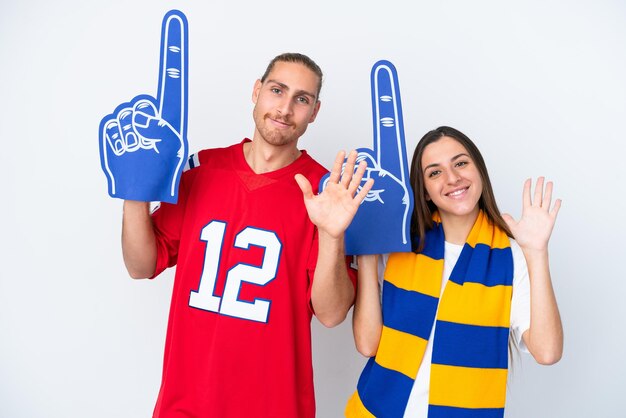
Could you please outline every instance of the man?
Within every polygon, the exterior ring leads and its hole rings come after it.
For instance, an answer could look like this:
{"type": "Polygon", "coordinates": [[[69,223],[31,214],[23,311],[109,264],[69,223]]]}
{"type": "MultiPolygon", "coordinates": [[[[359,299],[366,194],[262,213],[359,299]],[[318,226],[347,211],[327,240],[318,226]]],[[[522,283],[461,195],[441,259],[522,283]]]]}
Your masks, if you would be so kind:
{"type": "Polygon", "coordinates": [[[373,183],[370,179],[355,196],[365,168],[363,162],[353,175],[357,152],[352,152],[342,175],[343,152],[337,156],[328,185],[322,194],[317,195],[317,184],[327,171],[297,146],[298,140],[315,119],[320,108],[321,70],[309,57],[289,52],[273,59],[261,79],[255,82],[253,93],[255,130],[253,138],[227,148],[205,150],[190,158],[190,168],[182,176],[177,205],[164,204],[150,216],[147,202],[125,201],[122,240],[125,264],[132,278],[154,277],[170,266],[177,265],[165,350],[162,384],[154,413],[155,417],[206,417],[235,418],[250,417],[311,418],[315,416],[311,352],[310,322],[313,312],[325,326],[334,326],[343,321],[353,301],[354,286],[348,275],[343,247],[343,234],[373,183]]]}

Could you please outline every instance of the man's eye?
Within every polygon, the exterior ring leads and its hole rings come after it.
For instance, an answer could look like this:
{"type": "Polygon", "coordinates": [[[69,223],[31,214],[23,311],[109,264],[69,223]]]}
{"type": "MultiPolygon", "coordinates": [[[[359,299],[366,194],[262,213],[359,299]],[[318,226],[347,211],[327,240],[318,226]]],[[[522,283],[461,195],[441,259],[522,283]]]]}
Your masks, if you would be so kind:
{"type": "Polygon", "coordinates": [[[309,102],[308,98],[303,96],[301,96],[297,98],[297,100],[299,103],[308,104],[309,102]]]}
{"type": "Polygon", "coordinates": [[[275,88],[271,88],[271,91],[276,94],[278,94],[282,91],[278,88],[274,87],[275,88]]]}

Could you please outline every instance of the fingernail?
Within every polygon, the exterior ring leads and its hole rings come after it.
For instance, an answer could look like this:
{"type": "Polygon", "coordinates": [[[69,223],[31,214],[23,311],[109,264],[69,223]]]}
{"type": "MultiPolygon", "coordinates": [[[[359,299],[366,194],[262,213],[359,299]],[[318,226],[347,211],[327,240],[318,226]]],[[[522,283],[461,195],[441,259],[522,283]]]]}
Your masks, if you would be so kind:
{"type": "Polygon", "coordinates": [[[115,141],[114,145],[116,153],[119,153],[123,151],[123,144],[121,140],[122,139],[119,139],[115,141]]]}
{"type": "Polygon", "coordinates": [[[150,119],[149,116],[143,113],[139,112],[135,112],[134,118],[133,121],[135,125],[140,127],[147,128],[149,124],[150,119]]]}
{"type": "Polygon", "coordinates": [[[128,144],[128,148],[130,148],[135,146],[138,144],[138,140],[135,134],[133,133],[128,133],[126,136],[126,143],[128,144]]]}

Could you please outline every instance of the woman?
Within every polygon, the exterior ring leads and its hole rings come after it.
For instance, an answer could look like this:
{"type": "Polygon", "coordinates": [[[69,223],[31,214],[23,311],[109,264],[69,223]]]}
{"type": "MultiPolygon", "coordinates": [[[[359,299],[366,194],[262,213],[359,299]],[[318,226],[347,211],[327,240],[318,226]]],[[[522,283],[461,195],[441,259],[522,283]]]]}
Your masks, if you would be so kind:
{"type": "Polygon", "coordinates": [[[349,401],[345,411],[347,417],[503,417],[504,411],[509,351],[509,343],[531,353],[538,363],[555,364],[562,356],[563,332],[550,277],[547,246],[561,202],[557,199],[551,209],[552,183],[539,178],[531,199],[531,179],[524,182],[523,211],[520,221],[499,213],[484,161],[478,149],[466,135],[451,127],[441,127],[427,133],[417,145],[412,163],[411,181],[415,196],[415,207],[411,226],[415,253],[393,253],[387,258],[374,255],[359,257],[359,283],[353,321],[355,342],[359,352],[370,358],[359,380],[356,392],[349,401]]]}

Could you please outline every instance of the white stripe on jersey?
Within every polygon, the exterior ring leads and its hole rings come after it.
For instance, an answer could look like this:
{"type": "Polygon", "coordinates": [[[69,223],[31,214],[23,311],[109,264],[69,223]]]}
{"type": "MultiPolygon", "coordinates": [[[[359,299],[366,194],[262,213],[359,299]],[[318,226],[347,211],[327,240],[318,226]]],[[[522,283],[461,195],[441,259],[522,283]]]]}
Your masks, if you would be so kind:
{"type": "Polygon", "coordinates": [[[200,162],[197,154],[195,153],[191,155],[190,155],[184,167],[183,171],[186,171],[190,169],[194,168],[200,165],[200,162]]]}
{"type": "Polygon", "coordinates": [[[151,202],[152,209],[151,209],[150,213],[153,214],[161,207],[161,202],[151,202]]]}

